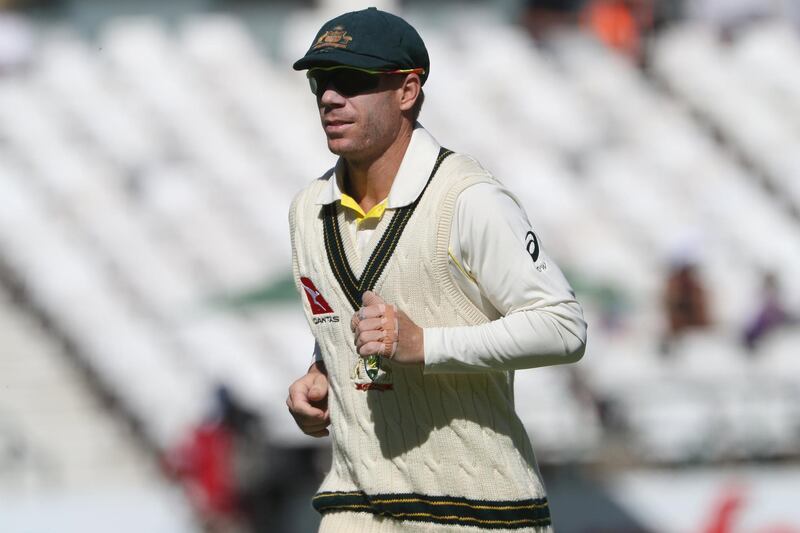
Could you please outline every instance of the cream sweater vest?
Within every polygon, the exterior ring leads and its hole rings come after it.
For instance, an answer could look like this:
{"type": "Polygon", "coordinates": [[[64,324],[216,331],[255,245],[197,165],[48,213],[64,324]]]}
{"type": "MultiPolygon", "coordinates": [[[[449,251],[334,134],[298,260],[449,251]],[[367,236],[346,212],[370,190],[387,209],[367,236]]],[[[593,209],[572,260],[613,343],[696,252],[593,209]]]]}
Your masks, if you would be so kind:
{"type": "MultiPolygon", "coordinates": [[[[498,530],[543,530],[550,525],[549,511],[530,442],[513,406],[513,373],[497,372],[425,375],[422,367],[404,367],[382,360],[379,368],[370,367],[357,354],[349,324],[358,304],[343,278],[376,278],[373,290],[405,312],[420,327],[474,326],[489,320],[460,290],[449,275],[448,258],[449,234],[457,195],[472,184],[494,180],[473,158],[442,152],[431,180],[402,231],[384,244],[395,247],[365,266],[356,263],[355,245],[348,231],[336,231],[337,239],[330,238],[335,217],[340,228],[346,227],[340,207],[318,205],[316,201],[326,179],[335,179],[330,172],[310,185],[295,198],[290,211],[294,275],[310,327],[319,344],[328,373],[333,463],[313,503],[320,512],[362,512],[420,524],[438,524],[438,532],[470,526],[498,530]],[[325,237],[327,212],[329,238],[325,237]]],[[[383,233],[395,231],[391,221],[404,215],[401,209],[384,216],[375,233],[371,247],[378,245],[383,233]]]]}

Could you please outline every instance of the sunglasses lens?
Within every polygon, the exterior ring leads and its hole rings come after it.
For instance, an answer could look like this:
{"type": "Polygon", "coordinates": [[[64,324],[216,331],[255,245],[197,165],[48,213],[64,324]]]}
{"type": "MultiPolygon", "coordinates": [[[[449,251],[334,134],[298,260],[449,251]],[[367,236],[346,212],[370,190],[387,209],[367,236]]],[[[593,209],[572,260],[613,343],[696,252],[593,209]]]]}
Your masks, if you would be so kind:
{"type": "Polygon", "coordinates": [[[344,96],[351,96],[363,93],[377,88],[379,81],[379,76],[357,71],[348,71],[346,72],[341,72],[339,76],[334,80],[334,84],[344,96]]]}
{"type": "Polygon", "coordinates": [[[345,96],[352,96],[376,89],[380,80],[379,76],[365,72],[349,69],[338,69],[333,71],[313,71],[308,73],[309,84],[313,94],[320,96],[331,83],[337,91],[345,96]]]}
{"type": "Polygon", "coordinates": [[[320,84],[316,75],[309,72],[307,76],[311,92],[316,96],[318,91],[320,84]]]}

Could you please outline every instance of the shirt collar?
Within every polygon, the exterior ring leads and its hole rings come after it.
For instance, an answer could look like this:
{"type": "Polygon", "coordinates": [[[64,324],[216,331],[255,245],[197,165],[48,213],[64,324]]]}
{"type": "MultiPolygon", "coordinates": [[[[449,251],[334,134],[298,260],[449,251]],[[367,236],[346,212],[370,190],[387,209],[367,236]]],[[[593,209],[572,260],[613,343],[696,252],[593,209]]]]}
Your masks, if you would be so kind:
{"type": "MultiPolygon", "coordinates": [[[[421,193],[425,186],[432,171],[439,153],[440,145],[435,139],[421,124],[417,123],[414,128],[410,142],[391,187],[387,200],[386,208],[394,209],[406,206],[414,202],[421,193]]],[[[341,200],[345,167],[344,159],[340,157],[336,164],[326,187],[321,190],[316,202],[319,206],[341,200]]]]}

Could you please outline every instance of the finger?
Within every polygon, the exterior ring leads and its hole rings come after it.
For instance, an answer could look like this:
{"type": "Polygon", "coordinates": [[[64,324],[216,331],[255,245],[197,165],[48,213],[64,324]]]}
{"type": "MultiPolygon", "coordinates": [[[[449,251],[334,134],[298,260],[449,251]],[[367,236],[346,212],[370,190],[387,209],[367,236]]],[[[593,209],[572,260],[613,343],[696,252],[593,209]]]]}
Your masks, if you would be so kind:
{"type": "Polygon", "coordinates": [[[303,428],[314,427],[326,427],[330,422],[329,410],[326,407],[324,410],[320,408],[320,413],[311,415],[299,412],[292,413],[292,415],[300,426],[303,428]]]}
{"type": "Polygon", "coordinates": [[[307,417],[299,415],[295,416],[296,421],[303,431],[307,433],[317,431],[327,427],[331,422],[327,409],[324,413],[322,418],[312,417],[307,417]]]}
{"type": "Polygon", "coordinates": [[[324,399],[327,394],[327,390],[321,387],[315,386],[310,389],[307,397],[310,402],[318,402],[324,399]]]}
{"type": "Polygon", "coordinates": [[[366,307],[361,307],[351,318],[350,326],[352,331],[355,332],[358,327],[360,322],[366,319],[379,317],[383,316],[386,310],[386,304],[378,304],[366,307]]]}
{"type": "Polygon", "coordinates": [[[329,424],[329,422],[322,423],[319,422],[315,423],[309,423],[301,424],[302,431],[307,434],[311,434],[326,429],[329,424]]]}
{"type": "Polygon", "coordinates": [[[325,411],[311,405],[308,401],[307,395],[299,391],[294,391],[290,396],[289,402],[291,402],[290,411],[293,415],[318,419],[324,419],[325,415],[325,411]]]}
{"type": "Polygon", "coordinates": [[[377,330],[382,330],[384,323],[384,317],[379,317],[377,318],[371,318],[361,321],[358,325],[356,332],[359,335],[366,331],[377,330]]]}
{"type": "Polygon", "coordinates": [[[286,402],[288,408],[292,411],[294,410],[295,397],[299,395],[302,396],[307,394],[308,390],[308,386],[303,380],[299,380],[290,386],[288,390],[288,394],[286,402]]]}
{"type": "Polygon", "coordinates": [[[390,330],[388,331],[382,331],[379,339],[366,342],[357,347],[357,352],[363,357],[367,357],[373,355],[378,355],[389,359],[393,358],[397,350],[398,340],[396,332],[390,330]]]}
{"type": "Polygon", "coordinates": [[[362,296],[362,303],[367,306],[385,303],[385,301],[377,294],[372,291],[365,291],[362,296]]]}
{"type": "Polygon", "coordinates": [[[396,306],[390,304],[385,306],[385,310],[383,316],[384,321],[383,323],[387,329],[392,328],[397,331],[398,323],[398,312],[396,306]]]}
{"type": "Polygon", "coordinates": [[[328,390],[328,383],[327,379],[324,375],[320,375],[315,377],[313,382],[308,392],[308,399],[315,402],[318,402],[322,400],[327,396],[328,390]]]}
{"type": "Polygon", "coordinates": [[[355,344],[358,349],[364,344],[368,342],[381,341],[385,335],[385,332],[382,330],[371,330],[360,334],[355,340],[355,344]]]}
{"type": "Polygon", "coordinates": [[[395,305],[387,305],[386,314],[383,319],[383,326],[385,334],[382,339],[385,345],[382,354],[389,359],[393,358],[397,349],[399,338],[399,325],[398,314],[395,305]]]}
{"type": "Polygon", "coordinates": [[[360,356],[364,357],[368,357],[374,355],[383,355],[384,350],[385,346],[384,342],[380,341],[372,341],[364,344],[357,350],[360,356]]]}
{"type": "Polygon", "coordinates": [[[387,305],[382,303],[380,304],[372,305],[363,307],[359,310],[358,317],[362,320],[379,317],[383,316],[386,310],[387,305]]]}
{"type": "Polygon", "coordinates": [[[315,437],[324,437],[329,435],[329,431],[328,429],[324,429],[314,433],[306,433],[310,436],[315,437]]]}

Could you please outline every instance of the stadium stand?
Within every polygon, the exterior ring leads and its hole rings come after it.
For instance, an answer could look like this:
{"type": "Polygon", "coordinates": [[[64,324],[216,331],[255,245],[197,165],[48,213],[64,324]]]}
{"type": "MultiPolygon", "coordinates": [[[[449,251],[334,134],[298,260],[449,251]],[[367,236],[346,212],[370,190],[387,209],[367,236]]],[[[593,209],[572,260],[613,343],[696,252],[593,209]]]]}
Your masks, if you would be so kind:
{"type": "MultiPolygon", "coordinates": [[[[652,77],[584,37],[563,38],[546,51],[536,48],[518,28],[492,18],[457,12],[446,22],[418,21],[435,61],[421,121],[450,148],[473,154],[515,191],[548,250],[565,269],[584,304],[590,328],[588,353],[577,369],[551,368],[516,373],[518,408],[543,463],[600,461],[612,440],[625,448],[633,462],[664,464],[791,457],[800,446],[800,368],[797,327],[780,330],[749,355],[740,343],[741,328],[751,313],[764,270],[780,276],[789,308],[800,309],[800,191],[797,173],[800,168],[800,37],[784,26],[756,25],[725,46],[706,28],[685,25],[656,41],[652,77]],[[696,260],[711,297],[712,327],[680,339],[669,354],[662,354],[664,278],[671,262],[696,260]]],[[[309,364],[313,342],[296,302],[278,299],[240,309],[218,304],[219,297],[290,282],[291,276],[286,212],[293,194],[335,161],[325,147],[304,78],[287,67],[318,26],[313,14],[294,10],[283,24],[283,48],[262,51],[239,17],[195,14],[173,30],[155,17],[116,19],[94,41],[61,27],[40,34],[32,68],[0,77],[0,257],[5,285],[19,287],[32,311],[47,320],[47,333],[20,337],[19,343],[37,344],[32,338],[65,339],[101,385],[139,425],[150,444],[168,451],[202,417],[214,385],[225,382],[246,406],[264,417],[267,439],[283,446],[309,447],[284,408],[285,389],[309,364]]],[[[44,363],[19,364],[4,353],[0,368],[20,377],[19,399],[1,400],[0,455],[19,437],[8,429],[21,403],[39,401],[24,394],[26,380],[65,381],[44,363]]],[[[0,328],[24,331],[7,296],[1,295],[0,328]]],[[[31,471],[48,470],[52,455],[71,469],[61,450],[30,454],[31,471]]],[[[65,400],[63,408],[87,417],[99,416],[81,400],[65,400]]],[[[96,443],[104,454],[123,437],[111,431],[96,443]]],[[[58,385],[52,394],[71,394],[72,385],[58,385]]],[[[30,353],[50,354],[55,347],[34,347],[30,353]]],[[[23,437],[47,441],[33,429],[23,437]]]]}
{"type": "Polygon", "coordinates": [[[799,67],[797,35],[787,24],[769,23],[751,29],[730,46],[725,46],[705,27],[686,27],[672,32],[658,46],[655,56],[655,67],[667,84],[716,127],[761,172],[769,179],[775,188],[785,194],[794,209],[798,209],[797,182],[799,136],[797,132],[796,110],[798,94],[796,80],[799,67]]]}
{"type": "Polygon", "coordinates": [[[156,527],[162,530],[190,531],[193,525],[190,511],[179,495],[164,479],[152,458],[141,445],[132,427],[119,424],[119,414],[109,410],[92,391],[87,380],[69,359],[55,338],[44,334],[41,326],[20,308],[4,290],[0,290],[0,337],[3,341],[0,350],[0,443],[0,529],[5,531],[61,529],[67,516],[71,527],[99,528],[119,526],[119,531],[135,531],[137,527],[156,527]],[[48,495],[48,513],[43,513],[31,503],[37,501],[32,495],[48,495]],[[110,513],[95,510],[99,497],[103,500],[110,513]],[[120,527],[120,519],[129,523],[120,527]]]}

